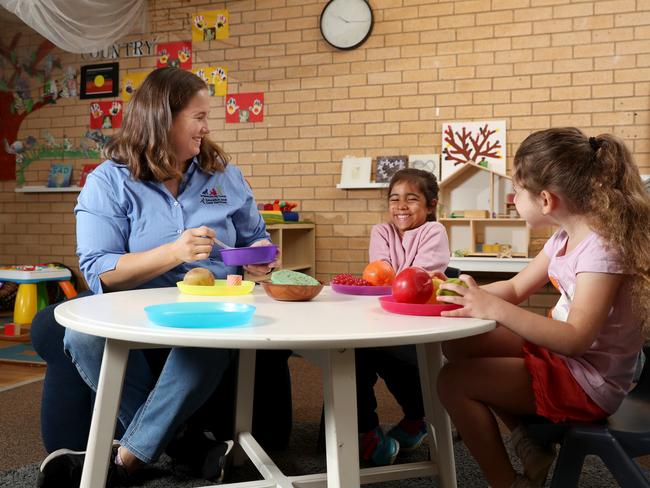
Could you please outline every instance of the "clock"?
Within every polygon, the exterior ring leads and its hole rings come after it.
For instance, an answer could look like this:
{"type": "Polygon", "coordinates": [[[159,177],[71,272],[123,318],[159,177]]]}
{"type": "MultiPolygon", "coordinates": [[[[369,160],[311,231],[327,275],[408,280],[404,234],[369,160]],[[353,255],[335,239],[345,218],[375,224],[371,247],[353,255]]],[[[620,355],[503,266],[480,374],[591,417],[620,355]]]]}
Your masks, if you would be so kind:
{"type": "Polygon", "coordinates": [[[374,20],[372,10],[369,4],[366,0],[330,0],[323,9],[320,19],[320,29],[324,39],[331,45],[337,49],[346,50],[352,49],[357,47],[364,43],[369,36],[372,30],[374,20]]]}

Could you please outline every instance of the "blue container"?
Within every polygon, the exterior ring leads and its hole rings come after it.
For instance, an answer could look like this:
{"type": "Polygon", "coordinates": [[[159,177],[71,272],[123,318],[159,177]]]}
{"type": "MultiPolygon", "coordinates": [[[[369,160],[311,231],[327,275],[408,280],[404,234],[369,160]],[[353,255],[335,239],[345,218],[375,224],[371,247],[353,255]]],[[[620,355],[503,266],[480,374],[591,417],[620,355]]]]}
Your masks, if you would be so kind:
{"type": "Polygon", "coordinates": [[[282,213],[284,220],[284,221],[288,221],[297,222],[299,219],[299,212],[288,211],[282,213]]]}
{"type": "Polygon", "coordinates": [[[225,302],[175,302],[148,306],[143,309],[150,321],[157,325],[168,327],[189,328],[217,328],[241,326],[250,322],[256,309],[253,305],[225,302]]]}

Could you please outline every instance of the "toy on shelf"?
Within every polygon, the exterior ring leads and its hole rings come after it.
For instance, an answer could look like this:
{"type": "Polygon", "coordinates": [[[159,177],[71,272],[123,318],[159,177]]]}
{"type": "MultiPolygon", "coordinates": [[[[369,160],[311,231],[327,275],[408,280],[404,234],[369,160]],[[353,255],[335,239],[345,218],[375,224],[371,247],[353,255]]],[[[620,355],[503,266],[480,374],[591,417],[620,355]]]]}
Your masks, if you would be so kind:
{"type": "Polygon", "coordinates": [[[525,221],[518,214],[514,206],[514,194],[510,177],[487,167],[468,161],[459,169],[440,182],[438,220],[446,227],[451,249],[464,251],[466,256],[511,257],[529,257],[530,233],[525,221]],[[509,247],[501,250],[502,245],[509,247]]]}
{"type": "Polygon", "coordinates": [[[258,204],[258,208],[266,224],[281,223],[292,221],[299,221],[299,213],[292,211],[299,203],[289,202],[277,199],[271,203],[262,203],[258,204]]]}

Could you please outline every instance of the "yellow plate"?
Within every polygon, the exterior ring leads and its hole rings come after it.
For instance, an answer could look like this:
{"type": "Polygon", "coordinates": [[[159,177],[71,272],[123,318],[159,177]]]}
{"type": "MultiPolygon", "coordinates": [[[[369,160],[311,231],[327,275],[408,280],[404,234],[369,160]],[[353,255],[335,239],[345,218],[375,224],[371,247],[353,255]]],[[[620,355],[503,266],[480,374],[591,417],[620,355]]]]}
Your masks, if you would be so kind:
{"type": "Polygon", "coordinates": [[[235,286],[230,286],[226,285],[226,280],[215,280],[215,284],[212,286],[188,285],[181,281],[177,282],[177,287],[180,289],[181,293],[193,295],[216,296],[233,296],[249,294],[253,290],[255,283],[251,281],[242,280],[241,285],[235,286]]]}

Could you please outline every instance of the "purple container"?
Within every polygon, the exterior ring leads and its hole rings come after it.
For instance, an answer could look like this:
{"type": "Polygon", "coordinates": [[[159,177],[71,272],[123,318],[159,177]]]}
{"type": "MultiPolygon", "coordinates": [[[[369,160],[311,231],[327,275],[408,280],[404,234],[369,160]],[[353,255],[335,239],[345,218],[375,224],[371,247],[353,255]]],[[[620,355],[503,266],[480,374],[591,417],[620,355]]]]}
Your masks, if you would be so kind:
{"type": "Polygon", "coordinates": [[[271,245],[267,246],[245,247],[240,248],[220,249],[220,253],[224,264],[231,266],[235,266],[255,264],[265,264],[273,262],[275,260],[278,249],[276,245],[271,245]]]}

